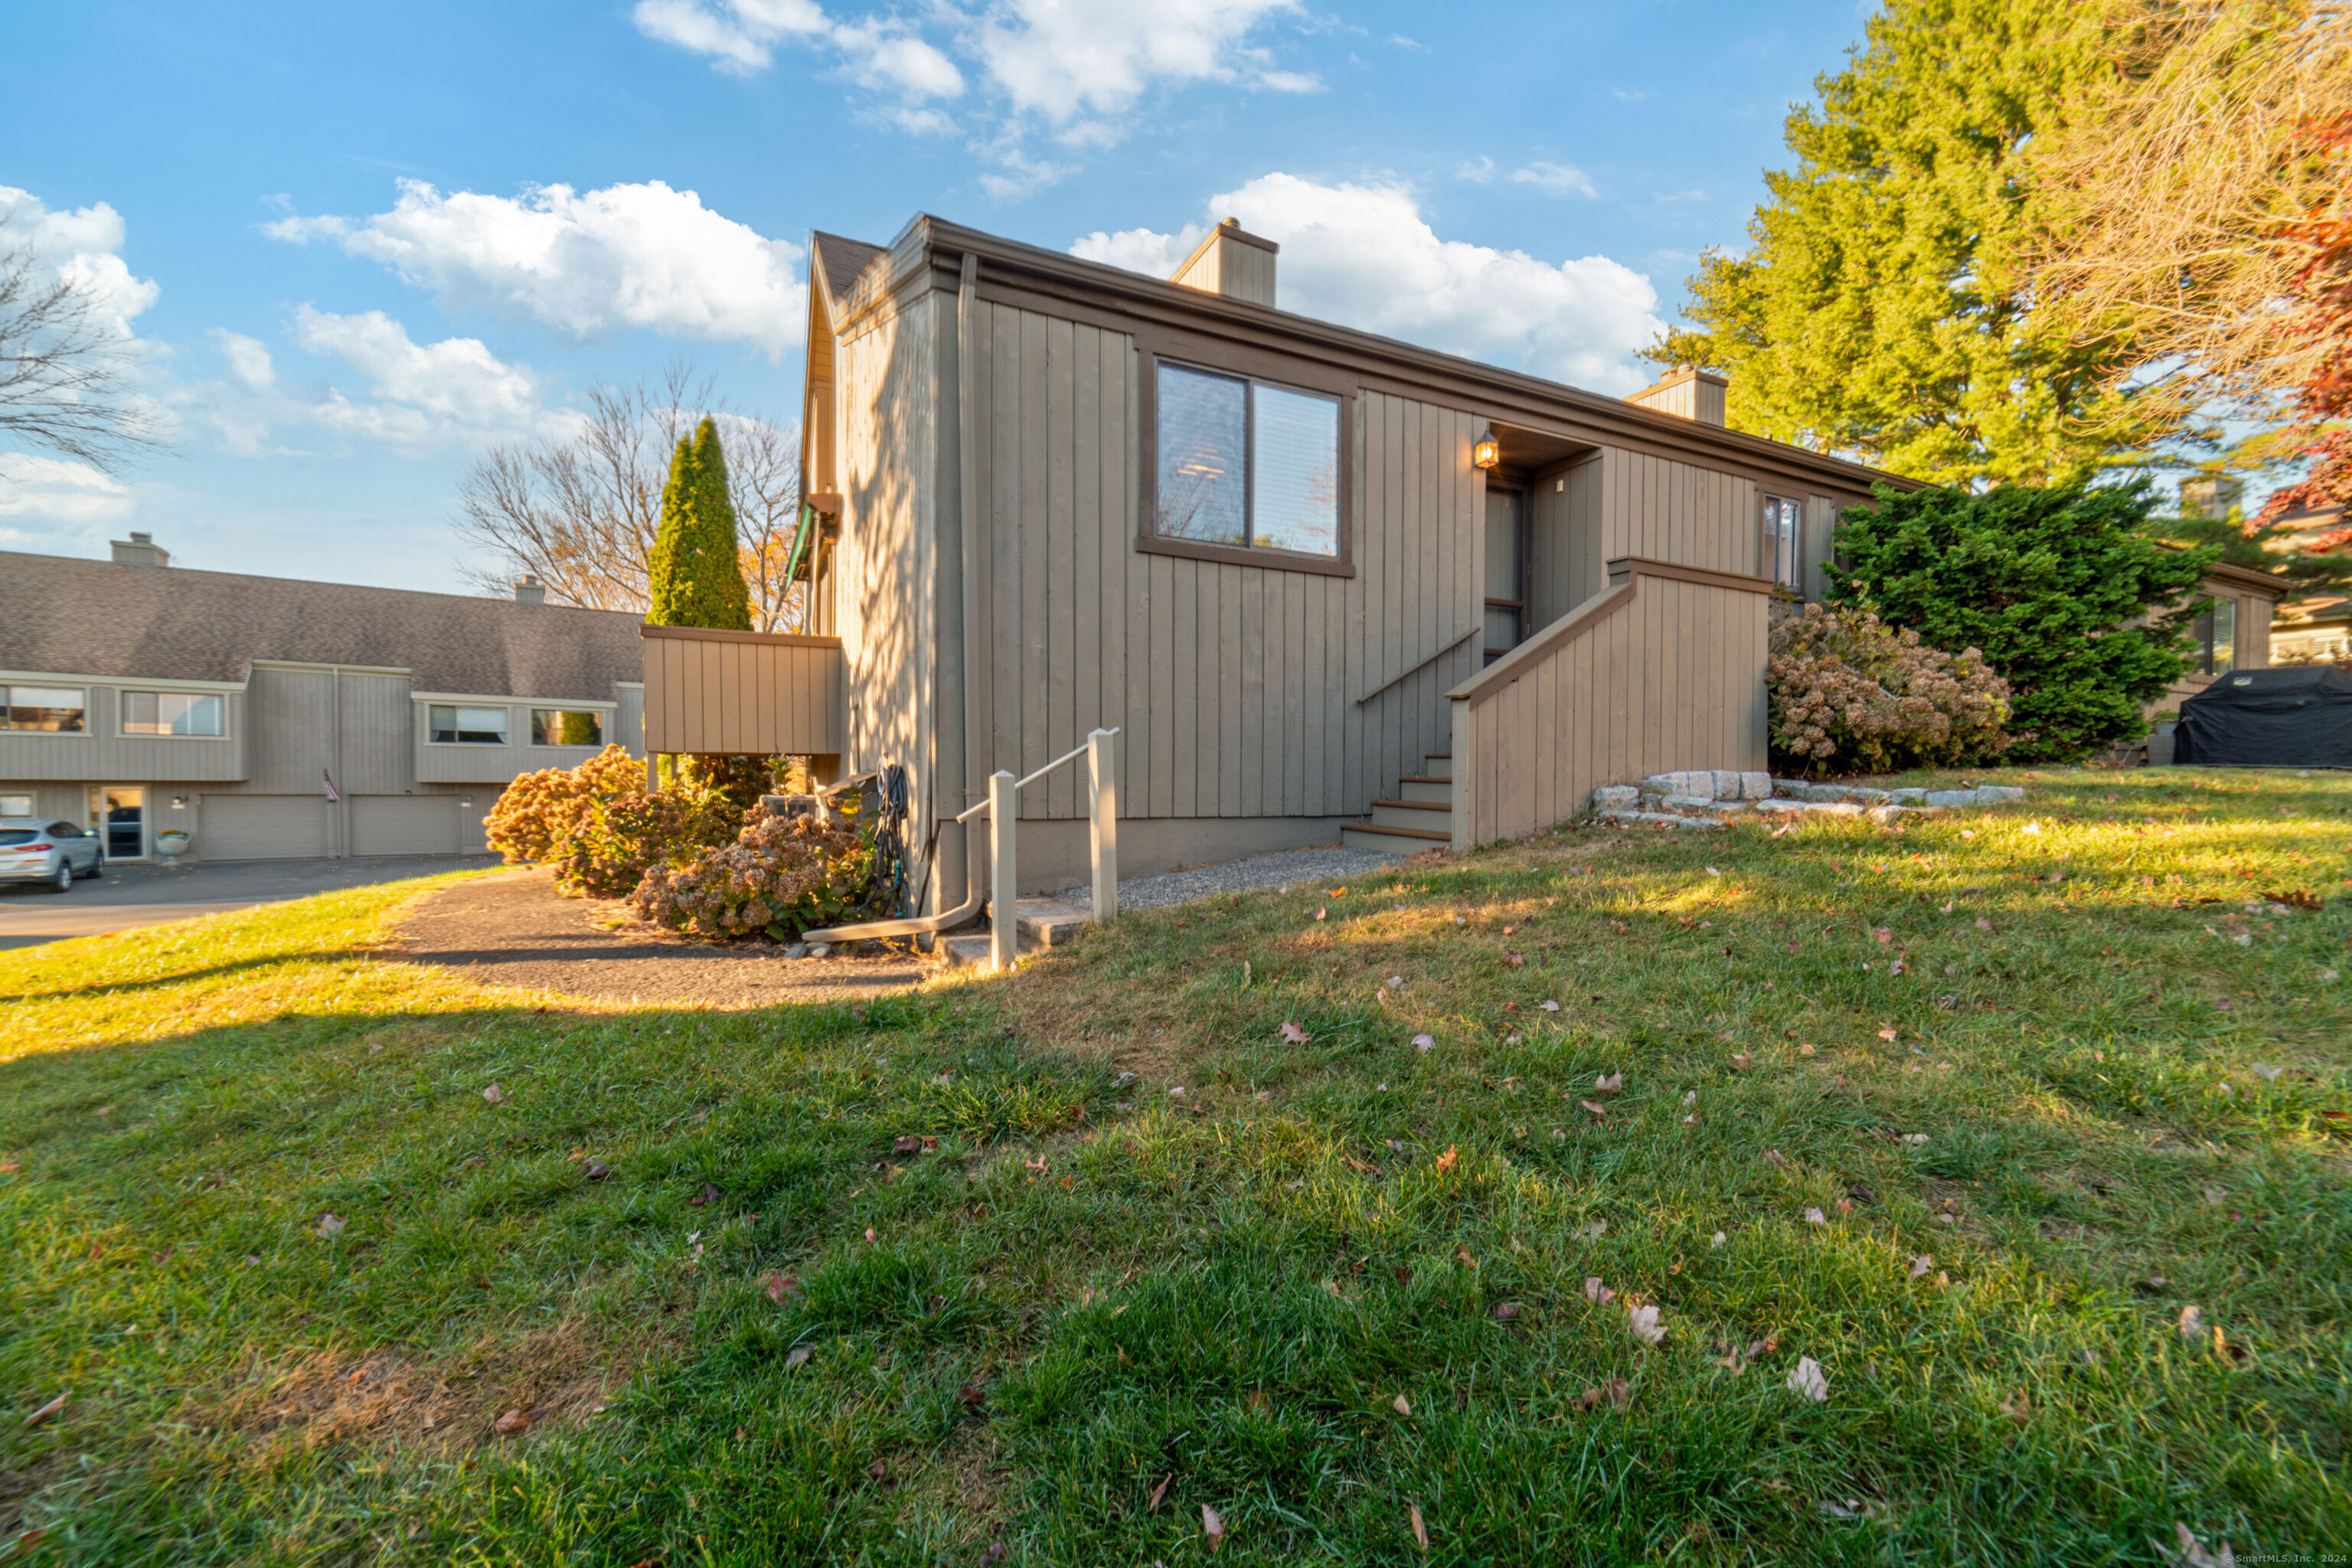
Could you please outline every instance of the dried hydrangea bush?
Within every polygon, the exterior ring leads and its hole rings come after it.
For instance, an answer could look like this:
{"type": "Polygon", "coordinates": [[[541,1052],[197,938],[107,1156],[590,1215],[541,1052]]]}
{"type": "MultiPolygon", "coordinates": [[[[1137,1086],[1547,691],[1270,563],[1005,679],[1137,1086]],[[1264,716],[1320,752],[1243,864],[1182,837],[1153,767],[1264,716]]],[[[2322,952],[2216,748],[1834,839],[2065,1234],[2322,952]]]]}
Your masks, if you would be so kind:
{"type": "Polygon", "coordinates": [[[725,795],[682,786],[653,794],[626,796],[597,804],[556,863],[558,889],[572,895],[614,899],[630,896],[651,871],[688,864],[709,850],[729,844],[742,828],[746,816],[725,795]]]}
{"type": "Polygon", "coordinates": [[[615,743],[573,769],[548,769],[518,776],[501,795],[485,820],[488,847],[502,855],[507,864],[546,863],[564,855],[599,805],[645,794],[645,767],[615,743]]]}
{"type": "Polygon", "coordinates": [[[871,837],[843,822],[824,822],[813,816],[784,816],[756,806],[733,843],[709,851],[682,866],[649,868],[631,900],[639,916],[683,931],[723,940],[761,936],[790,942],[805,930],[840,922],[861,913],[871,897],[875,855],[871,837]]]}
{"type": "Polygon", "coordinates": [[[1956,656],[1921,645],[1916,632],[1886,627],[1868,610],[1832,610],[1809,604],[1801,610],[1777,607],[1769,634],[1768,674],[1772,748],[1779,769],[1815,774],[1878,773],[1921,765],[1961,765],[1992,761],[2009,746],[2010,686],[1987,667],[1979,649],[1971,647],[1956,656]]]}

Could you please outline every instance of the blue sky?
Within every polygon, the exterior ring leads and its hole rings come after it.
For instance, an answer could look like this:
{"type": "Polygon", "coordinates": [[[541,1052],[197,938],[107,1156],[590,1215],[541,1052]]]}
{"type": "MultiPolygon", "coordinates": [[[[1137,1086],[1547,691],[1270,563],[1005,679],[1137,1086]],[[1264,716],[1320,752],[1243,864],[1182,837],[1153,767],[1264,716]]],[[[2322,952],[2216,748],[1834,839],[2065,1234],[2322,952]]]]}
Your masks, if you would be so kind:
{"type": "Polygon", "coordinates": [[[489,445],[560,434],[586,387],[646,375],[685,354],[739,407],[789,424],[798,397],[808,230],[887,240],[918,210],[1128,266],[1160,268],[1218,216],[1282,239],[1282,305],[1613,393],[1642,384],[1633,353],[1672,313],[1700,247],[1739,244],[1787,110],[1861,33],[1855,5],[1663,3],[1445,7],[1202,0],[933,0],[893,11],[852,0],[630,0],[587,5],[194,5],[93,3],[8,8],[0,52],[45,66],[17,77],[0,112],[0,195],[13,233],[105,289],[173,445],[116,482],[0,443],[0,548],[94,556],[129,528],[150,529],[184,565],[432,589],[458,586],[452,497],[467,463],[489,445]]]}

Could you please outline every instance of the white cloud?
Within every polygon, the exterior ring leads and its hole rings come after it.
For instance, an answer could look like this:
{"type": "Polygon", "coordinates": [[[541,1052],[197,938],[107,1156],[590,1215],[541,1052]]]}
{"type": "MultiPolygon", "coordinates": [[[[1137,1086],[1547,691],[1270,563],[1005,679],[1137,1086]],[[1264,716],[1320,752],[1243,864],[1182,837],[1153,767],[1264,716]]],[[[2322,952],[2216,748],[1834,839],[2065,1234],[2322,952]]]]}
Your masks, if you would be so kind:
{"type": "Polygon", "coordinates": [[[774,360],[801,343],[805,331],[806,288],[793,276],[803,248],[787,241],[772,240],[702,205],[698,195],[656,182],[614,185],[582,194],[562,184],[531,187],[513,198],[467,192],[444,193],[421,182],[403,180],[394,209],[364,219],[291,217],[264,226],[273,237],[301,243],[318,237],[392,267],[409,283],[440,289],[444,303],[529,316],[576,336],[593,337],[621,327],[647,328],[668,335],[750,343],[774,360]]]}
{"type": "Polygon", "coordinates": [[[839,54],[845,73],[861,85],[892,92],[910,100],[959,97],[966,88],[962,75],[949,56],[895,16],[838,22],[811,0],[640,0],[631,16],[644,35],[712,58],[715,68],[747,76],[767,68],[779,44],[831,45],[839,54]]]}
{"type": "Polygon", "coordinates": [[[54,210],[23,189],[0,184],[0,242],[26,249],[37,261],[54,268],[58,277],[78,283],[110,319],[115,329],[126,342],[134,337],[131,320],[154,304],[161,289],[152,280],[136,279],[119,253],[127,238],[123,219],[110,205],[102,202],[74,210],[54,210]]]}
{"type": "Polygon", "coordinates": [[[1016,110],[1064,125],[1084,115],[1113,115],[1129,108],[1151,87],[1204,81],[1244,82],[1293,90],[1320,86],[1314,79],[1269,69],[1240,51],[1242,41],[1262,20],[1296,8],[1292,0],[1164,0],[1139,5],[1129,0],[998,0],[982,18],[973,43],[979,57],[1016,110]]]}
{"type": "Polygon", "coordinates": [[[1510,177],[1514,183],[1528,184],[1551,195],[1579,194],[1589,197],[1597,195],[1597,191],[1589,177],[1574,167],[1545,162],[1538,162],[1513,171],[1510,177]]]}
{"type": "MultiPolygon", "coordinates": [[[[19,452],[0,453],[0,518],[37,519],[87,531],[93,525],[130,517],[133,508],[128,485],[80,462],[19,452]]],[[[28,536],[14,529],[0,529],[0,538],[24,541],[28,536]]]]}
{"type": "MultiPolygon", "coordinates": [[[[1550,263],[1519,252],[1441,238],[1423,218],[1412,191],[1400,184],[1324,184],[1276,172],[1210,200],[1207,210],[1280,243],[1279,286],[1282,308],[1600,391],[1627,393],[1647,384],[1630,361],[1663,330],[1654,289],[1644,276],[1603,256],[1550,263]]],[[[1171,235],[1142,229],[1091,235],[1070,247],[1074,255],[1165,277],[1208,229],[1197,223],[1171,235]]]]}
{"type": "Polygon", "coordinates": [[[1475,160],[1456,165],[1455,177],[1469,183],[1484,184],[1491,183],[1496,176],[1498,171],[1495,160],[1489,156],[1482,155],[1475,160]]]}

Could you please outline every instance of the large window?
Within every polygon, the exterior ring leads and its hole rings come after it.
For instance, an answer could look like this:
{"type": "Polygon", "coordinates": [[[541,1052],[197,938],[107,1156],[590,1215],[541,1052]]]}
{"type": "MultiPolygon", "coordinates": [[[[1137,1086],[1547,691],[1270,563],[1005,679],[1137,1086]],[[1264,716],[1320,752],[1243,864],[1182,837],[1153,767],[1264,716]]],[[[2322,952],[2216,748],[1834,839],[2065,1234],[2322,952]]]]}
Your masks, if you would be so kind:
{"type": "Polygon", "coordinates": [[[508,741],[509,710],[502,707],[477,707],[435,704],[429,706],[429,740],[435,743],[463,744],[506,744],[508,741]]]}
{"type": "Polygon", "coordinates": [[[2199,673],[2213,677],[2227,673],[2234,668],[2234,644],[2238,603],[2234,598],[2215,597],[2210,609],[2197,617],[2192,624],[2192,635],[2198,645],[2197,658],[2199,673]]]}
{"type": "Polygon", "coordinates": [[[25,686],[0,686],[0,730],[26,731],[86,733],[86,691],[79,689],[52,689],[25,686]]]}
{"type": "Polygon", "coordinates": [[[1150,531],[1160,538],[1228,548],[1266,550],[1337,561],[1340,552],[1339,513],[1340,398],[1165,362],[1157,365],[1155,503],[1150,531]]]}
{"type": "Polygon", "coordinates": [[[34,815],[35,796],[25,794],[0,794],[0,818],[26,817],[34,815]]]}
{"type": "Polygon", "coordinates": [[[219,737],[224,733],[224,699],[220,695],[125,690],[121,695],[121,732],[128,735],[219,737]]]}
{"type": "Polygon", "coordinates": [[[1761,498],[1761,522],[1758,574],[1793,590],[1800,585],[1799,547],[1801,536],[1801,509],[1795,500],[1766,495],[1761,498]]]}
{"type": "Polygon", "coordinates": [[[531,743],[536,746],[602,746],[601,716],[594,710],[563,710],[533,709],[530,720],[531,743]]]}

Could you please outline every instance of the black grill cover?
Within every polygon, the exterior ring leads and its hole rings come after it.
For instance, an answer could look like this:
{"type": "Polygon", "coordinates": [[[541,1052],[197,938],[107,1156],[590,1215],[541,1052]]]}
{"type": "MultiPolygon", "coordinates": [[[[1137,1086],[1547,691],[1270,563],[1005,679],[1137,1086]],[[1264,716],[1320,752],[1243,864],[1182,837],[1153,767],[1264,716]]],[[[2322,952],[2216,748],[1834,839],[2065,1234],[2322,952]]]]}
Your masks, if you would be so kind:
{"type": "Polygon", "coordinates": [[[2204,691],[2182,702],[2176,737],[2176,762],[2352,767],[2352,676],[2330,665],[2244,669],[2223,675],[2204,691]]]}

